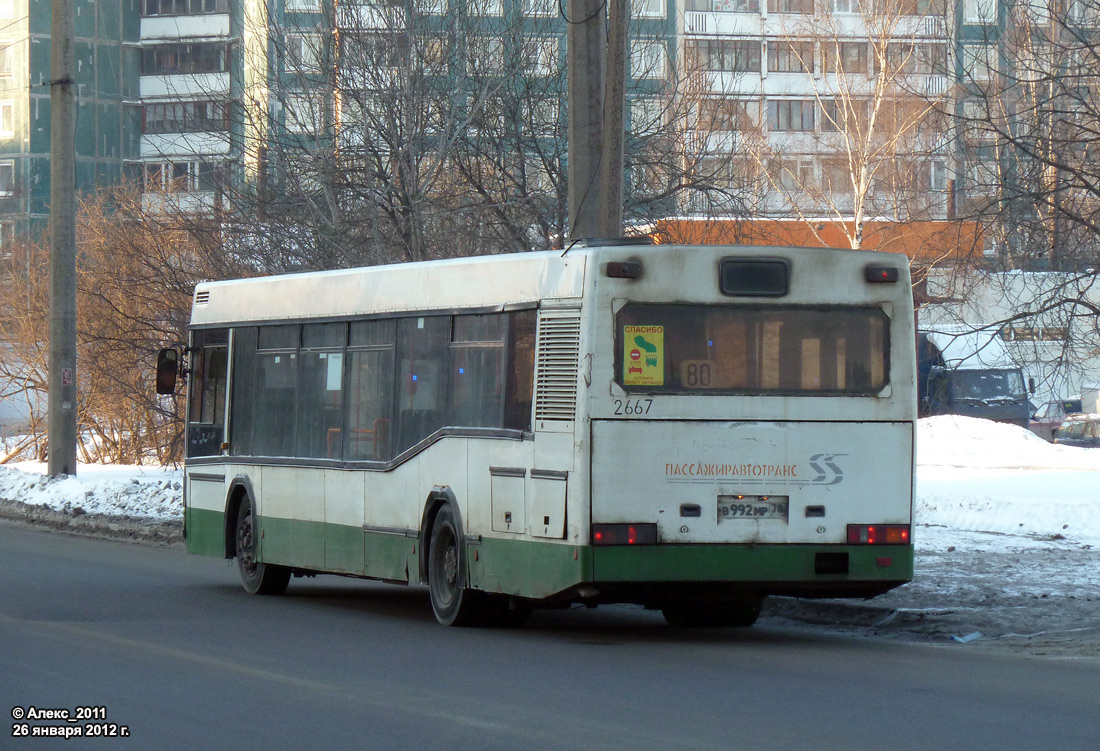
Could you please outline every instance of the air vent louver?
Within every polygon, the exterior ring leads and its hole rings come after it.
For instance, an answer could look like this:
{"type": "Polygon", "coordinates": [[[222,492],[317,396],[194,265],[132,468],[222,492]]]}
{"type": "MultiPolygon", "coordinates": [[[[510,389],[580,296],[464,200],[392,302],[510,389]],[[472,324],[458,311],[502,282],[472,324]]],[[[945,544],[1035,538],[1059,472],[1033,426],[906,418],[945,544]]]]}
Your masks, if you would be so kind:
{"type": "Polygon", "coordinates": [[[208,303],[210,298],[210,293],[207,289],[203,291],[196,291],[194,301],[195,305],[204,305],[208,303]]]}
{"type": "Polygon", "coordinates": [[[571,421],[575,419],[579,358],[580,332],[580,312],[575,310],[539,312],[535,398],[535,421],[571,421]]]}

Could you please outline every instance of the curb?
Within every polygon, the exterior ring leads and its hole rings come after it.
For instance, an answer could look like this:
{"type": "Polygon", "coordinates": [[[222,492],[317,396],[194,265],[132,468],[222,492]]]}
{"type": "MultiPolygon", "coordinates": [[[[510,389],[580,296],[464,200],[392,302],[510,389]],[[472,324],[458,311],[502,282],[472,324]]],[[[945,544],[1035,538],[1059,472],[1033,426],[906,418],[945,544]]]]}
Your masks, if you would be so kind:
{"type": "Polygon", "coordinates": [[[183,546],[183,520],[168,520],[146,517],[88,514],[81,510],[65,511],[0,498],[0,522],[31,528],[44,529],[82,536],[164,546],[183,546]]]}

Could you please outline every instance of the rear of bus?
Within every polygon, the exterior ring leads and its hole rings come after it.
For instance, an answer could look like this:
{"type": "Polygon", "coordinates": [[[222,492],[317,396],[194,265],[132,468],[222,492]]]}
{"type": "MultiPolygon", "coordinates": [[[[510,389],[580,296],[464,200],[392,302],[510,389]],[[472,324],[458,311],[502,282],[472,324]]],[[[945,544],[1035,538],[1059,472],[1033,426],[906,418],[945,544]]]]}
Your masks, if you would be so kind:
{"type": "Polygon", "coordinates": [[[588,273],[597,275],[588,322],[594,355],[588,401],[590,476],[592,585],[600,601],[640,602],[662,610],[672,623],[746,625],[755,620],[762,597],[773,594],[813,597],[871,597],[911,580],[913,570],[912,523],[915,399],[914,327],[908,267],[904,256],[874,252],[779,248],[657,246],[606,248],[592,253],[588,273]]]}

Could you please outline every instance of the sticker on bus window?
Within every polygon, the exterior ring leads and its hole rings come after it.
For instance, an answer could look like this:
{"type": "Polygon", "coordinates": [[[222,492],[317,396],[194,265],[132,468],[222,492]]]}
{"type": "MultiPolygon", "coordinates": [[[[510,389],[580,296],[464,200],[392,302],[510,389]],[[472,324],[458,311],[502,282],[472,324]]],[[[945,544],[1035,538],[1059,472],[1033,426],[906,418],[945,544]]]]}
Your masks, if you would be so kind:
{"type": "Polygon", "coordinates": [[[638,326],[626,325],[624,329],[624,363],[623,386],[664,386],[664,326],[638,326]]]}

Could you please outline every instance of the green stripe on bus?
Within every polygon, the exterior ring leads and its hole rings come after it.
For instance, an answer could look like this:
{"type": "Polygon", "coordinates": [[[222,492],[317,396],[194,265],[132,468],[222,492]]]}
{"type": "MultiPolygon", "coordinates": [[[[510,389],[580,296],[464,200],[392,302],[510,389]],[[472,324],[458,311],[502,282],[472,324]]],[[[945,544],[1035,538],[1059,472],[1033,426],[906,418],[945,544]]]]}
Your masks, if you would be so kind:
{"type": "Polygon", "coordinates": [[[186,546],[189,553],[219,557],[225,557],[225,521],[223,512],[188,507],[185,512],[186,546]]]}
{"type": "Polygon", "coordinates": [[[418,565],[412,551],[414,542],[401,535],[369,533],[357,526],[342,525],[267,517],[261,517],[261,561],[320,572],[345,573],[397,581],[407,581],[410,567],[415,573],[418,565]]]}
{"type": "Polygon", "coordinates": [[[471,587],[492,592],[499,592],[537,598],[547,597],[562,591],[576,584],[590,580],[592,568],[592,548],[520,539],[482,538],[481,544],[468,546],[468,567],[471,587]]]}
{"type": "Polygon", "coordinates": [[[316,522],[261,516],[259,521],[260,539],[260,559],[262,562],[318,571],[324,570],[324,550],[325,526],[323,522],[316,522]]]}
{"type": "Polygon", "coordinates": [[[594,580],[598,582],[622,582],[711,581],[751,582],[757,581],[816,582],[908,581],[913,577],[913,548],[908,546],[826,546],[789,545],[662,545],[594,547],[594,580]],[[815,574],[815,557],[817,553],[848,553],[848,574],[815,574]]]}

